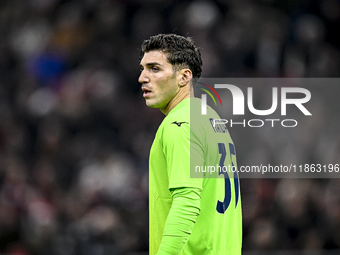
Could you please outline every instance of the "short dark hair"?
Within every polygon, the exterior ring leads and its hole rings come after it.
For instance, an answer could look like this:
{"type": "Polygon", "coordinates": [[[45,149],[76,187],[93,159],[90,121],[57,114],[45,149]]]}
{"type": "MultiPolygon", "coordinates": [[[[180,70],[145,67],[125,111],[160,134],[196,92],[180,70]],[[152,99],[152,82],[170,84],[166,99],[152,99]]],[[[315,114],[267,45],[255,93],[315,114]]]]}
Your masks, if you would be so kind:
{"type": "Polygon", "coordinates": [[[176,69],[188,67],[192,72],[194,78],[200,78],[202,71],[202,63],[201,54],[199,50],[195,45],[192,38],[178,35],[174,34],[157,34],[159,35],[152,36],[148,39],[143,42],[141,49],[140,60],[143,58],[144,54],[151,51],[158,50],[163,52],[167,54],[167,59],[169,63],[173,65],[176,69]]]}

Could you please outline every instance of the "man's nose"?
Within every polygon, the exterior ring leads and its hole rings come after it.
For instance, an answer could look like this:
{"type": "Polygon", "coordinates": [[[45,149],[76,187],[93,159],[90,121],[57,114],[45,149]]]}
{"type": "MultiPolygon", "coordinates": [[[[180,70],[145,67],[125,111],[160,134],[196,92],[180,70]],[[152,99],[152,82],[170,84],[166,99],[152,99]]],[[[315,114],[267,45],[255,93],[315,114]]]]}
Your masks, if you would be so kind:
{"type": "Polygon", "coordinates": [[[144,70],[142,70],[140,75],[138,79],[138,80],[140,83],[144,83],[148,82],[149,79],[148,79],[146,75],[146,71],[144,70]]]}

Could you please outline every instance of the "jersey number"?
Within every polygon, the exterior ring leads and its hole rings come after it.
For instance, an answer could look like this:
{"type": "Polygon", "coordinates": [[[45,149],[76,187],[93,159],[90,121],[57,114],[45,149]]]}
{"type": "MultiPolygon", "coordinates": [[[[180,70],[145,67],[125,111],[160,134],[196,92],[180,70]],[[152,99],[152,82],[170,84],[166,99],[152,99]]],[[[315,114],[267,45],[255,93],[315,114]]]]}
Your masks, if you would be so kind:
{"type": "MultiPolygon", "coordinates": [[[[224,170],[223,172],[223,168],[227,154],[227,151],[224,143],[218,143],[219,153],[220,154],[221,154],[219,165],[220,166],[219,175],[223,174],[224,175],[225,185],[225,196],[223,202],[218,200],[217,203],[216,209],[218,213],[224,214],[230,205],[231,200],[232,196],[231,185],[231,181],[228,174],[229,170],[228,168],[228,171],[224,170]]],[[[234,166],[234,164],[232,161],[232,155],[236,155],[234,144],[230,143],[229,144],[230,157],[232,164],[233,170],[235,169],[233,173],[234,186],[235,190],[235,209],[237,205],[239,200],[239,181],[238,174],[234,166]]]]}

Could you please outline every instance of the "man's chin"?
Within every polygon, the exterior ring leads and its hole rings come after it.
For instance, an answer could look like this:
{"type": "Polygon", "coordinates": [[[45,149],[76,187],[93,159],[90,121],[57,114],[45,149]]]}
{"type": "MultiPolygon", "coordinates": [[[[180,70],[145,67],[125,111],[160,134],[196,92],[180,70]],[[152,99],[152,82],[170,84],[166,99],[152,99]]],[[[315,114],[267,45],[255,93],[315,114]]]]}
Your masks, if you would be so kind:
{"type": "Polygon", "coordinates": [[[151,102],[147,100],[146,101],[146,105],[151,108],[161,108],[155,103],[151,102]]]}
{"type": "Polygon", "coordinates": [[[162,112],[163,110],[163,109],[167,108],[162,105],[158,105],[160,104],[153,103],[146,101],[146,105],[150,108],[157,108],[161,110],[162,112]]]}

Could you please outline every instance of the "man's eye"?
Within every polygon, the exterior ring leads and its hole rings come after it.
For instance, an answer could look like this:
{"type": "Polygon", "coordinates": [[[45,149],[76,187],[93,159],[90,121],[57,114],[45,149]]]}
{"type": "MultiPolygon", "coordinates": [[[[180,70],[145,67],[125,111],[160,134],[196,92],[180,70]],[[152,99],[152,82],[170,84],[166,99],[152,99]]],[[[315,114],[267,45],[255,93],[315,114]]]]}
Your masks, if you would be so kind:
{"type": "Polygon", "coordinates": [[[158,72],[160,70],[156,67],[152,67],[151,70],[154,72],[158,72]]]}

